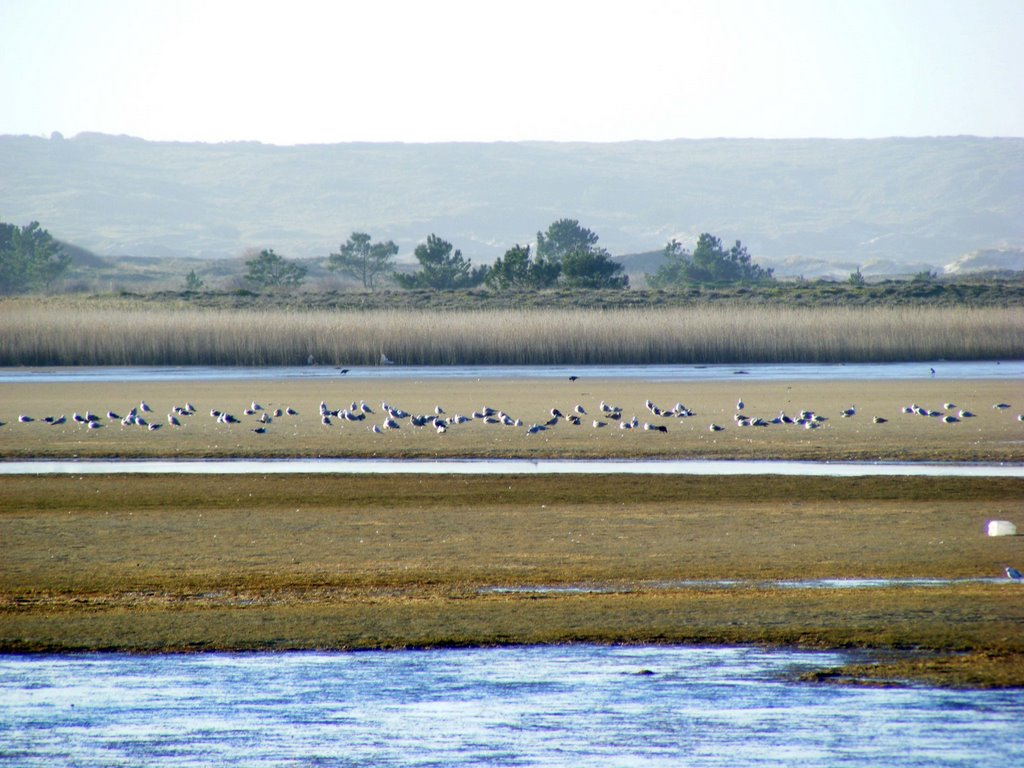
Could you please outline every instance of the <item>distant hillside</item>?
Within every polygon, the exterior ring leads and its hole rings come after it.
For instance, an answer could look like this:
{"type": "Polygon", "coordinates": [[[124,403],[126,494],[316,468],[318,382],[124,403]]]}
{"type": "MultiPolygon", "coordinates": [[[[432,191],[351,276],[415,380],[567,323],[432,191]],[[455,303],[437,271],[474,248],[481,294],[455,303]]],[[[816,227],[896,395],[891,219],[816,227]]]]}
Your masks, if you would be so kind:
{"type": "Polygon", "coordinates": [[[0,136],[0,220],[18,223],[38,220],[56,237],[103,256],[234,258],[250,247],[270,247],[291,258],[324,258],[355,230],[369,231],[375,239],[395,239],[407,259],[416,243],[433,232],[450,241],[476,262],[490,262],[513,244],[529,242],[554,219],[572,217],[596,232],[612,254],[638,254],[629,269],[639,275],[672,236],[691,246],[700,232],[711,231],[727,243],[740,238],[758,263],[774,267],[779,275],[846,275],[859,266],[866,275],[938,270],[971,252],[1024,248],[1024,139],[934,138],[874,140],[691,140],[597,144],[531,143],[459,144],[350,144],[283,147],[247,143],[211,144],[146,142],[135,138],[85,134],[72,139],[0,136]]]}

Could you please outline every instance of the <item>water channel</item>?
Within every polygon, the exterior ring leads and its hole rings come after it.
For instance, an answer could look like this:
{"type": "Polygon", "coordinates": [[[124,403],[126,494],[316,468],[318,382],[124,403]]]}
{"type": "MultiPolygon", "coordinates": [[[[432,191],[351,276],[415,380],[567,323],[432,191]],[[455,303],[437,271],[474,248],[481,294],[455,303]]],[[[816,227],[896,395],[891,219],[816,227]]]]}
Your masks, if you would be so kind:
{"type": "Polygon", "coordinates": [[[335,381],[341,378],[380,380],[404,378],[419,380],[438,379],[514,379],[519,378],[566,379],[571,376],[599,379],[628,379],[689,382],[730,380],[771,381],[883,380],[1024,379],[1024,360],[955,361],[822,364],[675,365],[495,366],[354,366],[350,368],[317,365],[282,367],[233,367],[215,366],[0,368],[0,383],[65,383],[88,382],[257,380],[303,379],[335,381]]]}
{"type": "Polygon", "coordinates": [[[877,688],[800,683],[794,679],[801,672],[852,660],[851,653],[704,647],[610,647],[584,646],[470,649],[401,652],[0,657],[0,765],[63,766],[541,766],[1007,766],[1024,764],[1024,698],[1017,692],[940,690],[921,687],[877,688]]]}
{"type": "Polygon", "coordinates": [[[718,460],[568,460],[546,459],[454,459],[432,460],[404,459],[206,459],[187,460],[139,459],[68,459],[64,460],[33,460],[0,462],[0,475],[93,474],[445,474],[459,475],[528,474],[607,474],[756,476],[768,475],[847,477],[881,476],[904,477],[1024,477],[1024,464],[998,464],[770,461],[718,460]]]}

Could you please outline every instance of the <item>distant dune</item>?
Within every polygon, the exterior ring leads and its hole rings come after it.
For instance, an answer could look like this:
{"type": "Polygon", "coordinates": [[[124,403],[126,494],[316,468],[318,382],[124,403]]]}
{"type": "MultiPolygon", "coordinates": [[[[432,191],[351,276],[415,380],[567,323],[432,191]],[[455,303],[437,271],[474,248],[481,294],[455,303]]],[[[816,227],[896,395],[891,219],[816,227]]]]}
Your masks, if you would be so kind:
{"type": "Polygon", "coordinates": [[[38,219],[54,236],[101,256],[237,257],[248,247],[270,247],[291,258],[325,257],[357,229],[399,243],[403,259],[431,232],[448,239],[476,263],[491,262],[513,244],[529,242],[558,217],[576,218],[638,274],[652,270],[656,254],[671,237],[692,245],[700,231],[713,232],[727,243],[740,238],[758,263],[774,267],[779,275],[846,275],[859,266],[865,275],[910,273],[956,263],[969,269],[968,253],[1024,249],[1024,138],[986,139],[967,137],[861,140],[690,140],[596,144],[547,143],[439,144],[349,144],[282,147],[249,143],[157,143],[126,137],[86,134],[70,139],[0,135],[0,219],[18,224],[38,219]]]}

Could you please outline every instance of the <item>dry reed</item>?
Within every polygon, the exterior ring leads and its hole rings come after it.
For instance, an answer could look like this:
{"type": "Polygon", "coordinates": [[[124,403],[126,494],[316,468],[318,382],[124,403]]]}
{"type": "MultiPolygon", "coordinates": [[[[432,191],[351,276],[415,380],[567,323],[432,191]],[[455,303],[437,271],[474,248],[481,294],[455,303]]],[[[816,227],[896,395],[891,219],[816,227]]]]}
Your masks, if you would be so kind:
{"type": "Polygon", "coordinates": [[[0,365],[299,365],[312,356],[319,364],[376,365],[383,353],[400,365],[568,364],[694,364],[776,362],[871,362],[952,359],[1018,359],[1024,357],[1024,308],[801,308],[714,306],[600,311],[588,309],[524,310],[416,311],[239,310],[154,307],[128,302],[103,306],[51,305],[36,301],[10,300],[0,302],[0,365]]]}

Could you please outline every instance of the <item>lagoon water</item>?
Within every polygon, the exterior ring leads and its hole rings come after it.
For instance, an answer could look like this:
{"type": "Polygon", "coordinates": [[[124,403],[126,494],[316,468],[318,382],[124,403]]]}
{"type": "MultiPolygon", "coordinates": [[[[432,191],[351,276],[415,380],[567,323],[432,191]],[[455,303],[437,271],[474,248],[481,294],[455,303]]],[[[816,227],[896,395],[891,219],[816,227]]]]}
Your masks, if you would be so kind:
{"type": "Polygon", "coordinates": [[[0,383],[62,383],[148,381],[190,381],[302,379],[335,381],[339,378],[381,380],[404,378],[421,380],[529,378],[566,379],[570,376],[585,378],[635,379],[650,381],[689,382],[731,380],[771,381],[792,380],[879,380],[1024,379],[1024,360],[999,361],[954,361],[822,364],[672,365],[490,366],[351,366],[343,375],[340,367],[315,365],[284,367],[230,367],[206,366],[22,368],[0,368],[0,383]]]}
{"type": "Polygon", "coordinates": [[[893,477],[1005,477],[1024,478],[1024,465],[976,463],[757,461],[739,460],[610,460],[506,459],[316,459],[294,458],[290,459],[131,459],[79,459],[33,460],[0,462],[0,475],[34,475],[63,474],[86,475],[109,474],[437,474],[445,475],[608,474],[748,476],[769,475],[836,477],[888,476],[893,477]]]}
{"type": "Polygon", "coordinates": [[[947,691],[918,687],[886,688],[844,687],[796,682],[799,672],[846,662],[850,654],[748,648],[660,647],[580,646],[343,653],[37,656],[0,656],[0,765],[149,766],[713,766],[1007,766],[1024,764],[1024,699],[1015,691],[947,691]]]}

